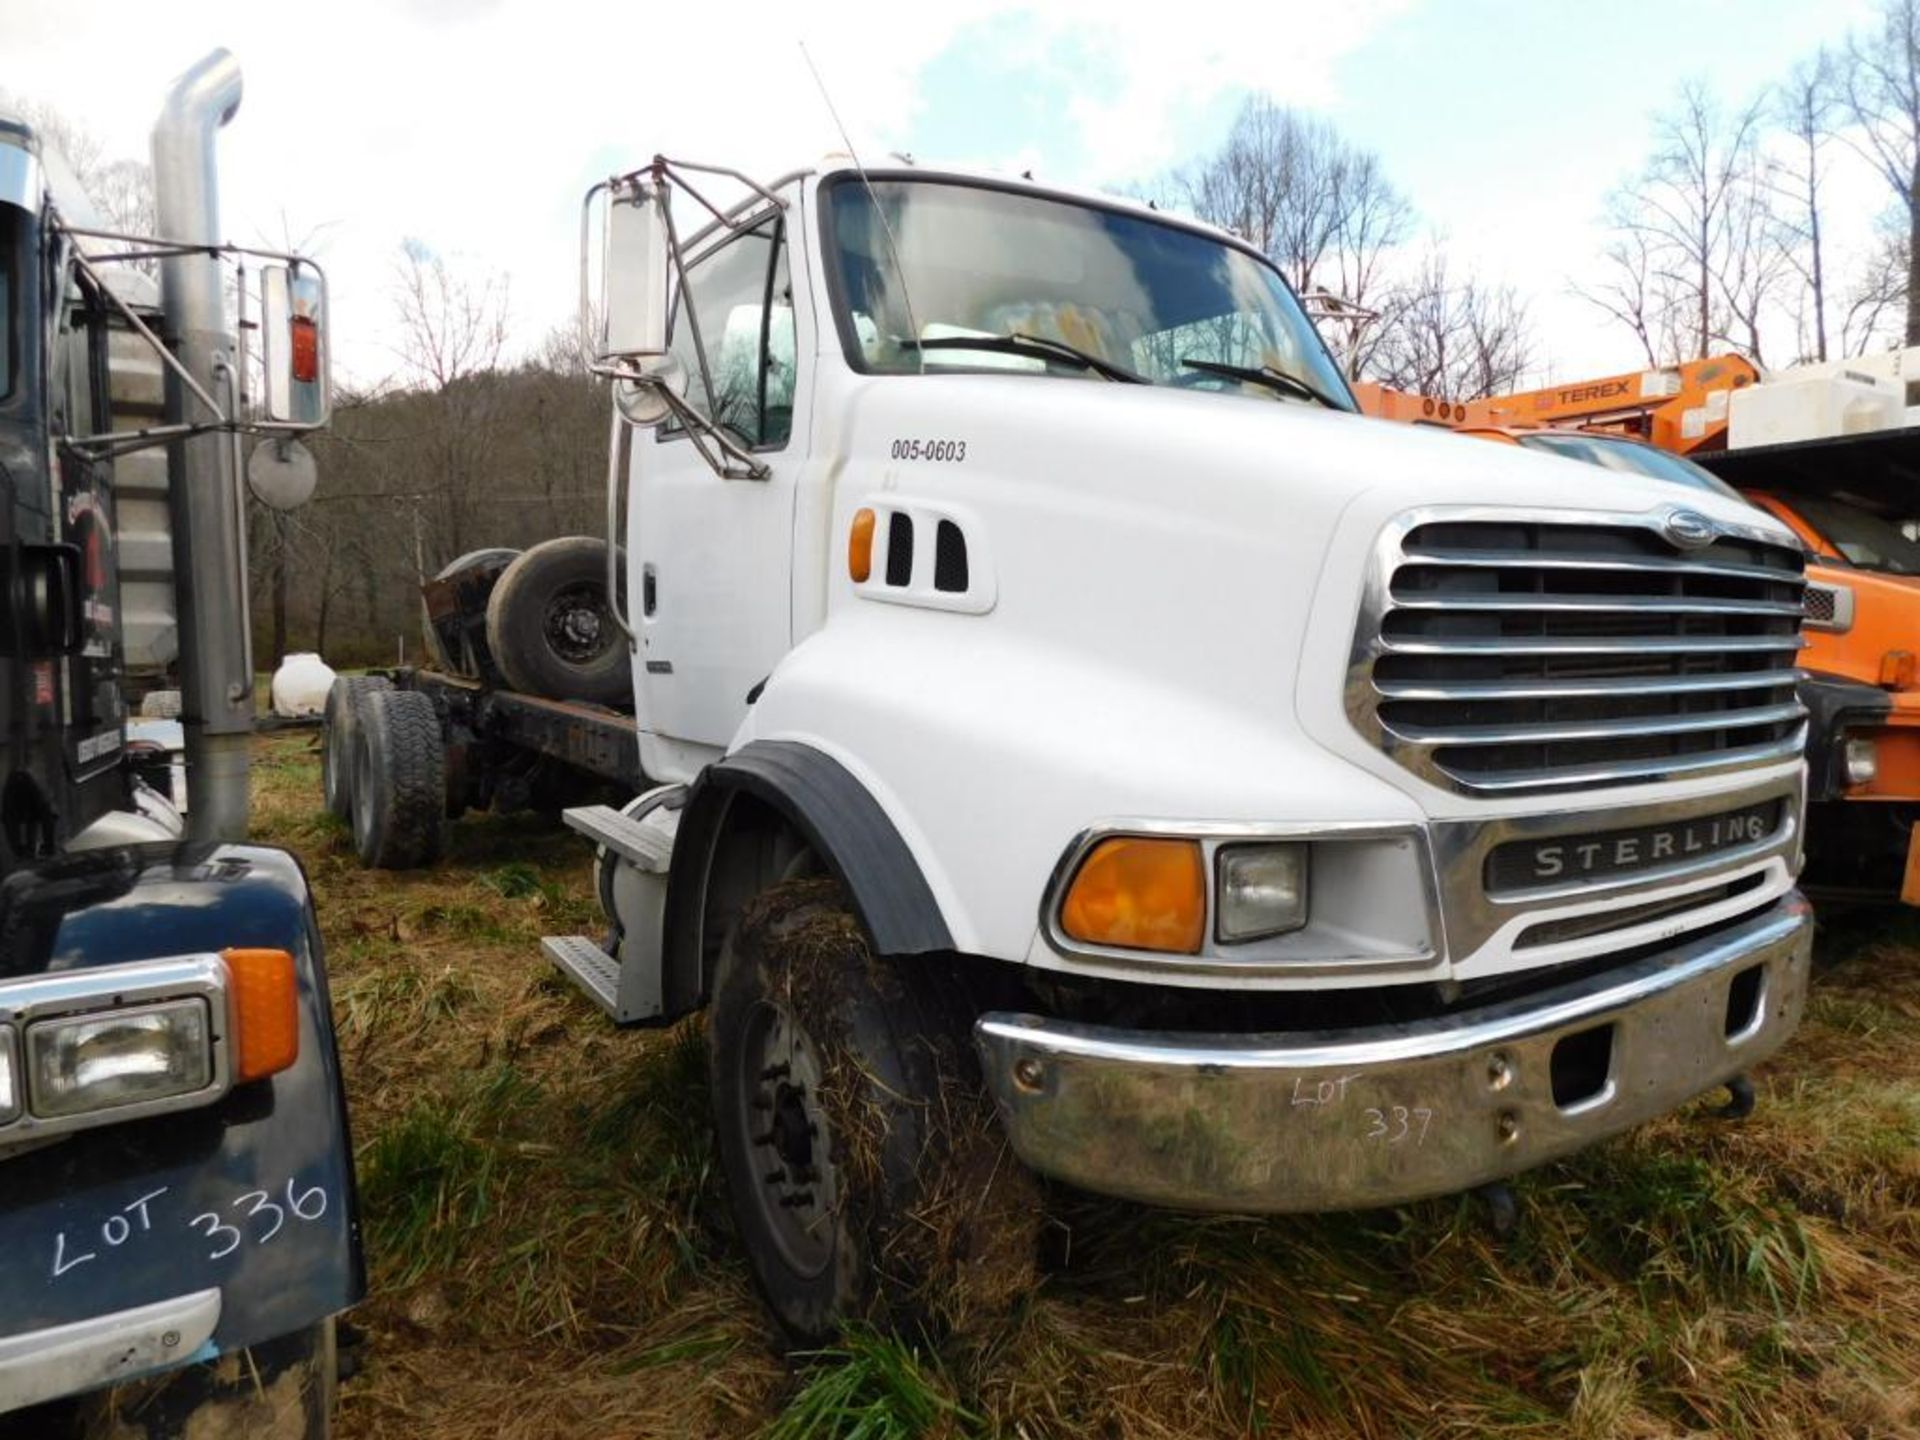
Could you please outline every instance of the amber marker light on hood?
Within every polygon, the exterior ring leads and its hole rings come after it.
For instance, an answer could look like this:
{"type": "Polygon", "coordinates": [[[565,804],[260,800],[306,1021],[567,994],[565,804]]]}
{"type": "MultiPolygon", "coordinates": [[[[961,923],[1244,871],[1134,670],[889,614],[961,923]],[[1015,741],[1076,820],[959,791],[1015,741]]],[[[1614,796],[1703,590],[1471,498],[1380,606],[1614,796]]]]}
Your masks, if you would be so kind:
{"type": "Polygon", "coordinates": [[[871,575],[873,543],[876,521],[874,510],[862,508],[854,515],[848,543],[848,562],[850,578],[857,584],[865,583],[871,575]]]}
{"type": "Polygon", "coordinates": [[[1199,952],[1205,935],[1207,878],[1199,844],[1193,840],[1123,836],[1102,840],[1082,860],[1061,906],[1061,929],[1072,939],[1088,944],[1189,954],[1199,952]]]}
{"type": "Polygon", "coordinates": [[[280,949],[229,949],[221,953],[231,981],[231,1009],[234,1032],[230,1044],[232,1081],[235,1085],[270,1075],[293,1066],[299,1055],[299,1019],[296,970],[292,954],[280,949]]]}

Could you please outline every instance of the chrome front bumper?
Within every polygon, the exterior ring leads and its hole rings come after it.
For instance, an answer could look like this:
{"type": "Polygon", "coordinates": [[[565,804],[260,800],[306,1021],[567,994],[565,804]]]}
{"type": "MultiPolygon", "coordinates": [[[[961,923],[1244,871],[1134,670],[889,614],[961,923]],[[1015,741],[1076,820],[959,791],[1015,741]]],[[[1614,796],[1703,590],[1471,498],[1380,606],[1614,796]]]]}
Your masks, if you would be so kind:
{"type": "Polygon", "coordinates": [[[1738,926],[1555,989],[1426,1022],[1330,1032],[1215,1036],[1128,1031],[1007,1013],[987,1013],[974,1026],[985,1074],[1016,1153],[1032,1168],[1088,1190],[1176,1208],[1254,1213],[1355,1209],[1456,1192],[1542,1164],[1671,1110],[1775,1053],[1798,1025],[1807,987],[1813,922],[1805,901],[1795,892],[1738,926]],[[1554,1094],[1554,1054],[1564,1040],[1563,1060],[1604,1055],[1604,1078],[1554,1094]],[[1588,1032],[1610,1030],[1604,1050],[1588,1032]],[[1758,988],[1742,977],[1758,966],[1758,988]]]}
{"type": "Polygon", "coordinates": [[[118,1383],[156,1369],[200,1358],[219,1322],[223,1301],[218,1287],[49,1329],[0,1338],[0,1413],[118,1383]]]}

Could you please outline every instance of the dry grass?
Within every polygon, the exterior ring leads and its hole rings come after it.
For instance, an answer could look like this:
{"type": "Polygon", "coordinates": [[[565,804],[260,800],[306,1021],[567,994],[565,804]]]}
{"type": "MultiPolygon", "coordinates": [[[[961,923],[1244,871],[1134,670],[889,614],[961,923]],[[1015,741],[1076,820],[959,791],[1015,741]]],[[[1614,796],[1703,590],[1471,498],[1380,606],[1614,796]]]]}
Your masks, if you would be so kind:
{"type": "Polygon", "coordinates": [[[1049,1199],[1047,1277],[1007,1318],[929,1352],[863,1332],[821,1357],[786,1357],[760,1314],[732,1241],[711,1159],[698,1031],[617,1033],[547,972],[539,935],[598,928],[584,843],[517,817],[461,821],[448,862],[420,875],[359,872],[340,830],[318,812],[318,760],[307,733],[262,738],[256,768],[258,835],[299,852],[316,887],[352,1101],[374,1294],[354,1317],[366,1335],[360,1371],[343,1389],[346,1436],[569,1436],[1210,1436],[1920,1437],[1920,933],[1905,921],[1857,923],[1833,939],[1803,1034],[1759,1079],[1760,1109],[1733,1127],[1697,1109],[1521,1181],[1522,1227],[1512,1241],[1492,1241],[1472,1200],[1430,1202],[1393,1211],[1261,1222],[1177,1217],[1055,1192],[1049,1199]]]}

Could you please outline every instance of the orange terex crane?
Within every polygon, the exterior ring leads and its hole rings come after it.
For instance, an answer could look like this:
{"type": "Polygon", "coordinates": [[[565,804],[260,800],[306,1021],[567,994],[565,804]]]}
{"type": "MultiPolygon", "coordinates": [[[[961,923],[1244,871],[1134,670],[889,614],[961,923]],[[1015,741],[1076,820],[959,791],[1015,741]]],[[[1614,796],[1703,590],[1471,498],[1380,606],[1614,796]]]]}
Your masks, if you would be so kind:
{"type": "MultiPolygon", "coordinates": [[[[1864,897],[1891,897],[1920,906],[1920,561],[1920,543],[1908,534],[1920,520],[1920,427],[1906,426],[1898,360],[1855,362],[1854,367],[1811,367],[1765,379],[1749,361],[1727,356],[1463,402],[1361,384],[1354,387],[1364,412],[1384,418],[1458,429],[1482,438],[1522,443],[1542,430],[1573,430],[1638,440],[1701,464],[1792,527],[1809,548],[1805,667],[1800,693],[1809,715],[1808,881],[1864,897]],[[1858,430],[1842,405],[1822,406],[1814,392],[1824,383],[1855,388],[1877,382],[1860,369],[1891,369],[1893,383],[1869,430],[1858,430]],[[1777,415],[1791,411],[1790,442],[1741,445],[1742,429],[1764,441],[1779,433],[1777,415]]],[[[1659,474],[1660,467],[1597,453],[1578,457],[1659,474]]]]}
{"type": "Polygon", "coordinates": [[[1760,372],[1739,356],[1719,356],[1668,367],[1625,373],[1518,393],[1458,402],[1362,382],[1353,386],[1364,412],[1382,418],[1463,428],[1494,426],[1568,426],[1634,437],[1680,455],[1725,448],[1732,392],[1761,382],[1760,372]]]}

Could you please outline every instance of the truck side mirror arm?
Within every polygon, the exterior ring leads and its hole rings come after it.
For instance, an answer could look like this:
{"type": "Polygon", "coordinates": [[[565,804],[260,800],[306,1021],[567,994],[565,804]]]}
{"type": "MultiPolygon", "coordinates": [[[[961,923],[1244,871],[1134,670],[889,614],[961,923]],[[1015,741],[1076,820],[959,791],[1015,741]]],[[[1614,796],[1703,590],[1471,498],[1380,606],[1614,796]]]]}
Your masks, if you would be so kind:
{"type": "Polygon", "coordinates": [[[731,231],[745,228],[765,213],[749,203],[726,212],[715,206],[681,171],[720,174],[739,181],[776,208],[785,209],[783,199],[735,170],[657,157],[647,167],[594,184],[583,197],[580,266],[580,312],[582,333],[592,349],[589,371],[613,380],[616,412],[632,426],[658,425],[671,417],[681,423],[703,459],[722,479],[765,479],[769,469],[709,414],[718,410],[717,393],[699,319],[690,304],[683,307],[709,415],[701,413],[683,399],[684,373],[667,348],[673,279],[683,297],[688,293],[686,261],[672,215],[669,187],[678,186],[731,231]],[[605,305],[598,317],[591,296],[591,219],[595,199],[606,196],[601,252],[605,305]]]}

